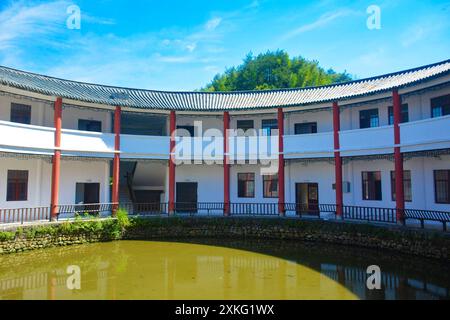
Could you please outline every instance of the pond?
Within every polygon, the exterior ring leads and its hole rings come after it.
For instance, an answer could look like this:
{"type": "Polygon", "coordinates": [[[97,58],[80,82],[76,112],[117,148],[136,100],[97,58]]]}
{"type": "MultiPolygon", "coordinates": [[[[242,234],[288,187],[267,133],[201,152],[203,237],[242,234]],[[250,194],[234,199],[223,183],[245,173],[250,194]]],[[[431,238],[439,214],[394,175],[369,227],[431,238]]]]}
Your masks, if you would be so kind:
{"type": "Polygon", "coordinates": [[[449,299],[450,277],[450,267],[441,262],[413,257],[391,252],[383,252],[332,245],[299,243],[294,241],[190,240],[181,241],[120,241],[50,249],[0,256],[0,299],[219,299],[449,299]],[[371,265],[377,265],[381,270],[381,289],[368,290],[366,283],[368,276],[367,267],[371,265]]]}

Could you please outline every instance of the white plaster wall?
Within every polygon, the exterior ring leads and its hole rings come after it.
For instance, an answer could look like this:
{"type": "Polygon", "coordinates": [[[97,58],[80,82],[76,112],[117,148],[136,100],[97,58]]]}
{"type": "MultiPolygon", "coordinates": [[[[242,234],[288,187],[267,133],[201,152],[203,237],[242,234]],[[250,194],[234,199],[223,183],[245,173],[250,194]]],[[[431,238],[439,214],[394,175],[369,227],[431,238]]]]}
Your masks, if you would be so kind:
{"type": "MultiPolygon", "coordinates": [[[[17,208],[39,206],[48,206],[50,201],[51,163],[42,159],[21,160],[9,158],[1,158],[0,166],[0,208],[17,208]],[[29,170],[28,200],[21,202],[6,202],[7,169],[29,170]]],[[[344,193],[344,204],[349,205],[383,207],[391,208],[395,207],[395,202],[391,198],[390,172],[394,167],[394,162],[387,160],[375,160],[371,161],[352,161],[343,166],[343,180],[351,182],[350,193],[344,193]],[[382,177],[382,201],[368,201],[362,200],[361,171],[381,171],[382,177]]],[[[405,207],[432,210],[450,211],[450,204],[436,204],[434,197],[434,183],[433,170],[443,169],[450,170],[450,156],[442,156],[438,158],[415,158],[405,161],[404,170],[411,170],[412,176],[412,202],[407,202],[405,207]]],[[[80,182],[95,182],[100,183],[100,197],[102,202],[109,202],[109,163],[105,161],[69,161],[63,160],[61,166],[60,204],[72,204],[75,200],[75,183],[80,182]]],[[[286,165],[286,202],[295,203],[295,183],[308,182],[314,182],[319,184],[319,197],[320,203],[335,203],[335,195],[332,185],[334,181],[334,167],[332,163],[322,162],[304,164],[297,162],[291,162],[286,165]]],[[[223,167],[219,165],[184,165],[176,167],[176,182],[198,182],[198,202],[223,202],[223,167]]],[[[247,203],[256,202],[273,203],[277,202],[278,198],[263,198],[262,174],[258,165],[232,165],[230,172],[230,198],[232,202],[240,202],[247,203]],[[238,172],[255,173],[255,198],[237,198],[237,176],[238,172]]],[[[167,202],[167,192],[164,196],[167,202]]]]}
{"type": "MultiPolygon", "coordinates": [[[[391,192],[390,172],[394,170],[394,162],[387,160],[374,160],[370,161],[353,161],[343,166],[343,180],[351,182],[351,194],[344,194],[344,204],[360,206],[368,206],[392,208],[395,207],[395,201],[392,201],[391,192]],[[382,201],[372,201],[362,200],[362,180],[361,171],[381,171],[382,179],[382,201]]],[[[405,203],[406,208],[410,208],[430,210],[435,210],[450,211],[450,204],[436,204],[434,196],[434,170],[445,169],[450,171],[450,156],[443,156],[439,158],[413,158],[404,162],[404,170],[411,170],[412,192],[412,201],[405,203]]]]}
{"type": "MultiPolygon", "coordinates": [[[[431,210],[435,210],[450,211],[450,204],[435,204],[434,179],[434,170],[450,170],[450,156],[442,156],[438,158],[422,158],[422,165],[424,176],[420,182],[424,190],[422,191],[425,195],[425,203],[423,204],[427,209],[431,210]]],[[[417,174],[421,174],[419,170],[416,170],[417,174]]],[[[418,169],[420,168],[418,164],[418,169]]],[[[420,203],[416,205],[420,205],[420,203]]]]}
{"type": "MultiPolygon", "coordinates": [[[[256,130],[260,130],[262,127],[262,121],[265,120],[273,119],[277,120],[277,113],[275,112],[276,113],[271,113],[259,115],[255,114],[256,115],[235,115],[231,114],[230,121],[230,128],[232,129],[236,129],[237,127],[237,121],[242,120],[253,120],[254,128],[256,130]]],[[[285,123],[286,125],[286,120],[285,123]]]]}
{"type": "MultiPolygon", "coordinates": [[[[431,118],[431,99],[437,97],[448,94],[450,94],[450,88],[446,87],[438,90],[434,90],[415,95],[411,95],[403,98],[401,103],[408,103],[409,122],[431,118]]],[[[364,106],[352,107],[344,109],[340,114],[341,118],[341,130],[351,130],[359,128],[359,111],[364,110],[378,108],[379,112],[379,122],[380,126],[388,125],[388,107],[393,105],[390,100],[389,102],[383,102],[371,103],[364,106]]],[[[331,129],[332,131],[332,116],[330,120],[331,129]]]]}
{"type": "Polygon", "coordinates": [[[43,168],[49,164],[45,160],[39,159],[30,159],[26,160],[10,158],[0,158],[0,208],[22,208],[44,206],[50,202],[50,192],[45,192],[42,188],[43,183],[45,183],[45,179],[51,179],[51,175],[49,176],[43,174],[43,168]],[[7,170],[28,170],[28,192],[27,201],[6,201],[7,191],[7,170]]]}
{"type": "MultiPolygon", "coordinates": [[[[100,183],[100,202],[106,203],[110,201],[109,191],[109,161],[80,161],[64,160],[64,158],[61,162],[60,180],[59,201],[60,204],[75,204],[76,183],[100,183]]],[[[51,164],[49,164],[45,166],[44,165],[43,176],[48,178],[43,180],[42,189],[48,191],[48,198],[50,201],[51,179],[51,173],[52,169],[51,164]]]]}
{"type": "MultiPolygon", "coordinates": [[[[88,110],[90,109],[83,108],[83,109],[71,107],[64,107],[62,113],[62,129],[69,129],[78,130],[78,120],[80,119],[102,121],[102,132],[111,133],[112,129],[112,111],[106,111],[94,109],[88,110]]],[[[53,108],[47,108],[45,115],[44,125],[52,127],[54,126],[54,119],[53,108]]]]}
{"type": "Polygon", "coordinates": [[[16,103],[23,104],[31,106],[31,124],[34,125],[40,125],[40,126],[44,125],[44,114],[45,110],[51,106],[49,104],[42,102],[28,99],[19,97],[15,97],[6,95],[0,95],[0,120],[10,121],[11,103],[16,103]]]}
{"type": "MultiPolygon", "coordinates": [[[[343,181],[350,182],[350,192],[343,195],[345,205],[394,208],[395,204],[391,197],[390,171],[394,171],[394,162],[389,160],[358,160],[343,164],[343,181]],[[362,179],[360,174],[364,171],[381,171],[382,179],[382,201],[372,201],[362,200],[362,179]]],[[[450,211],[450,204],[436,204],[434,198],[434,183],[433,170],[442,169],[450,170],[450,156],[443,156],[439,158],[413,158],[404,162],[404,170],[410,170],[412,182],[412,202],[406,202],[406,207],[430,210],[450,211]]],[[[299,162],[287,162],[285,170],[286,203],[295,203],[295,184],[304,182],[319,183],[319,202],[325,204],[335,204],[335,192],[332,187],[335,181],[334,164],[326,162],[320,162],[304,164],[299,162]]],[[[251,202],[276,203],[279,198],[264,198],[262,177],[259,165],[232,165],[230,169],[230,202],[253,203],[251,202]],[[237,174],[239,173],[255,173],[255,198],[237,198],[237,174]]],[[[176,167],[176,182],[199,182],[198,192],[199,202],[223,202],[223,166],[190,165],[184,165],[176,167]]],[[[167,191],[165,201],[168,201],[167,191]]],[[[166,178],[166,191],[168,184],[166,178]]]]}
{"type": "MultiPolygon", "coordinates": [[[[176,167],[176,182],[198,182],[198,202],[223,202],[223,167],[218,165],[207,165],[203,164],[201,165],[184,165],[176,167]]],[[[175,201],[176,199],[176,193],[175,195],[175,201]]]]}
{"type": "MultiPolygon", "coordinates": [[[[54,117],[53,106],[52,104],[20,97],[16,97],[5,95],[0,95],[0,120],[10,121],[10,117],[11,103],[17,103],[31,105],[31,124],[34,125],[52,127],[54,126],[54,117]]],[[[82,109],[70,107],[64,107],[62,117],[63,121],[62,125],[63,129],[78,129],[78,119],[95,120],[102,122],[102,131],[110,133],[112,129],[112,111],[91,109],[91,110],[84,108],[82,109]]]]}
{"type": "Polygon", "coordinates": [[[295,135],[295,124],[298,123],[317,122],[317,133],[325,132],[329,132],[333,131],[333,116],[331,108],[328,110],[307,112],[303,113],[295,113],[289,114],[288,112],[285,116],[286,123],[285,124],[285,135],[295,135]]]}
{"type": "MultiPolygon", "coordinates": [[[[350,164],[351,170],[345,165],[343,180],[351,182],[351,194],[352,198],[350,202],[345,202],[350,200],[348,196],[344,199],[344,204],[351,205],[373,207],[377,207],[388,208],[396,206],[391,200],[390,171],[394,169],[394,162],[387,160],[373,160],[371,161],[352,161],[351,166],[350,164]],[[374,200],[363,200],[362,193],[362,171],[381,171],[382,195],[382,200],[378,201],[374,200]]],[[[407,170],[406,165],[403,169],[407,170]]]]}
{"type": "Polygon", "coordinates": [[[260,165],[236,165],[231,165],[230,172],[230,201],[237,203],[278,203],[278,198],[263,198],[263,177],[261,167],[260,165]],[[238,173],[255,173],[255,198],[238,198],[238,173]]]}
{"type": "MultiPolygon", "coordinates": [[[[201,123],[203,134],[206,130],[211,129],[217,129],[223,132],[223,118],[222,116],[212,117],[214,116],[205,117],[195,116],[190,116],[179,114],[176,118],[176,125],[179,126],[193,126],[195,121],[200,121],[201,123]]],[[[167,126],[169,129],[169,124],[167,126]]]]}
{"type": "Polygon", "coordinates": [[[335,204],[335,194],[332,186],[335,180],[334,165],[327,162],[306,163],[292,162],[288,162],[285,169],[286,181],[286,195],[285,193],[286,202],[291,203],[296,203],[296,196],[295,183],[318,183],[319,189],[319,203],[328,204],[335,204]]]}
{"type": "Polygon", "coordinates": [[[442,88],[444,89],[435,90],[424,92],[419,95],[412,95],[403,99],[403,103],[408,103],[409,107],[409,120],[414,121],[431,118],[431,99],[437,97],[445,95],[450,94],[450,88],[442,88]]]}

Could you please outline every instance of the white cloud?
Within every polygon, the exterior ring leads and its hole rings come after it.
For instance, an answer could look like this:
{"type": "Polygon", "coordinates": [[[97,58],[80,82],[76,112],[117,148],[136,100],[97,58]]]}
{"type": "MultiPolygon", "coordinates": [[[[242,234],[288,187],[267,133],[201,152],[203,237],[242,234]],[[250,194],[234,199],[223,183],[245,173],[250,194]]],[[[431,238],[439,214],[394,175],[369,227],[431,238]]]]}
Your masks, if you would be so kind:
{"type": "Polygon", "coordinates": [[[22,1],[13,2],[5,9],[0,12],[0,48],[6,48],[12,46],[16,40],[34,38],[38,35],[41,37],[48,34],[57,33],[63,31],[65,27],[66,9],[69,3],[65,1],[57,1],[35,5],[22,1]]]}
{"type": "Polygon", "coordinates": [[[346,9],[341,9],[336,11],[328,12],[320,16],[318,19],[311,23],[303,25],[289,32],[282,37],[282,41],[290,39],[299,35],[303,33],[315,30],[327,25],[336,20],[345,17],[356,14],[356,12],[352,10],[346,9]]]}
{"type": "Polygon", "coordinates": [[[162,56],[158,54],[156,56],[156,61],[166,63],[186,63],[191,62],[194,60],[192,56],[162,56]]]}
{"type": "MultiPolygon", "coordinates": [[[[0,49],[8,48],[21,41],[32,38],[35,43],[49,41],[55,37],[70,32],[67,28],[66,23],[68,16],[67,9],[73,2],[66,0],[59,0],[41,3],[30,1],[21,0],[19,1],[13,1],[0,12],[0,49]]],[[[114,20],[93,16],[88,13],[83,12],[81,7],[81,17],[82,23],[109,25],[115,24],[114,20]]]]}
{"type": "Polygon", "coordinates": [[[52,0],[45,2],[38,0],[21,0],[12,2],[0,10],[0,64],[63,78],[81,81],[114,85],[159,89],[190,89],[202,87],[209,79],[211,75],[200,71],[218,72],[219,65],[224,65],[225,55],[221,54],[224,50],[224,40],[243,13],[239,12],[219,12],[211,13],[211,18],[191,28],[169,27],[165,29],[119,36],[114,34],[98,34],[90,32],[88,24],[112,25],[115,20],[90,16],[81,6],[82,32],[67,29],[66,24],[67,15],[66,8],[74,2],[70,0],[52,0]],[[37,58],[44,54],[46,59],[37,58]]]}
{"type": "Polygon", "coordinates": [[[196,49],[197,45],[196,43],[191,43],[186,45],[186,49],[190,52],[192,52],[196,49]]]}
{"type": "Polygon", "coordinates": [[[256,8],[260,6],[260,4],[259,0],[256,0],[252,1],[249,5],[245,7],[245,9],[249,9],[256,8]]]}
{"type": "Polygon", "coordinates": [[[204,69],[207,72],[212,73],[216,73],[220,72],[221,69],[217,66],[213,65],[207,65],[209,66],[205,66],[204,69]]]}
{"type": "Polygon", "coordinates": [[[421,21],[415,22],[415,24],[409,27],[402,35],[401,43],[405,47],[409,47],[416,43],[421,41],[426,40],[431,36],[435,35],[445,28],[449,26],[448,17],[444,15],[433,15],[422,19],[421,21]]]}
{"type": "Polygon", "coordinates": [[[82,12],[81,15],[81,19],[83,23],[87,23],[103,25],[115,25],[116,23],[114,19],[104,18],[92,16],[88,14],[82,12]]]}
{"type": "Polygon", "coordinates": [[[222,18],[218,17],[216,17],[211,19],[206,23],[205,28],[207,30],[214,30],[221,24],[222,20],[222,18]]]}

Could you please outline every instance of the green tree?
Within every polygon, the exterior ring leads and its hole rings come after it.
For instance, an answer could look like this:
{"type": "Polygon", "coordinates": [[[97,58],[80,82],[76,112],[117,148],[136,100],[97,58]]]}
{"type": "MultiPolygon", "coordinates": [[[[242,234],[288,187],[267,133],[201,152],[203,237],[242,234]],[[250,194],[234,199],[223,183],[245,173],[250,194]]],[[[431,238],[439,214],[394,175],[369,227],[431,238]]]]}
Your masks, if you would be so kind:
{"type": "Polygon", "coordinates": [[[213,79],[202,91],[226,91],[249,90],[261,90],[285,88],[292,88],[325,85],[353,80],[347,72],[337,73],[332,69],[326,70],[320,67],[318,61],[309,61],[300,56],[292,58],[283,50],[279,50],[272,52],[272,50],[254,57],[251,52],[246,56],[241,65],[229,68],[222,74],[217,74],[213,79]]]}

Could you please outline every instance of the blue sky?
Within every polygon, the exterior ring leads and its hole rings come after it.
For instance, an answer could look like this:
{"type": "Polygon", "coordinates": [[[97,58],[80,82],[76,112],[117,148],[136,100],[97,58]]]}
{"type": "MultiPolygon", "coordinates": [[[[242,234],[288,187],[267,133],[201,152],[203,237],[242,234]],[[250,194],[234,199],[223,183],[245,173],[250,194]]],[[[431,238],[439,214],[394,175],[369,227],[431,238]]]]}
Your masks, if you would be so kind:
{"type": "Polygon", "coordinates": [[[306,58],[318,60],[323,67],[348,72],[357,79],[450,59],[450,1],[376,0],[366,1],[324,0],[306,1],[294,0],[212,0],[206,1],[152,0],[116,1],[112,0],[46,1],[20,1],[0,0],[0,64],[7,66],[69,79],[121,86],[168,90],[186,90],[199,89],[208,83],[214,75],[228,67],[240,64],[248,51],[257,54],[269,50],[284,49],[292,56],[301,55],[306,58]],[[81,13],[81,30],[70,30],[66,25],[68,7],[74,4],[80,7],[81,13]],[[369,16],[366,11],[371,4],[381,8],[381,30],[369,30],[365,24],[369,16]]]}

